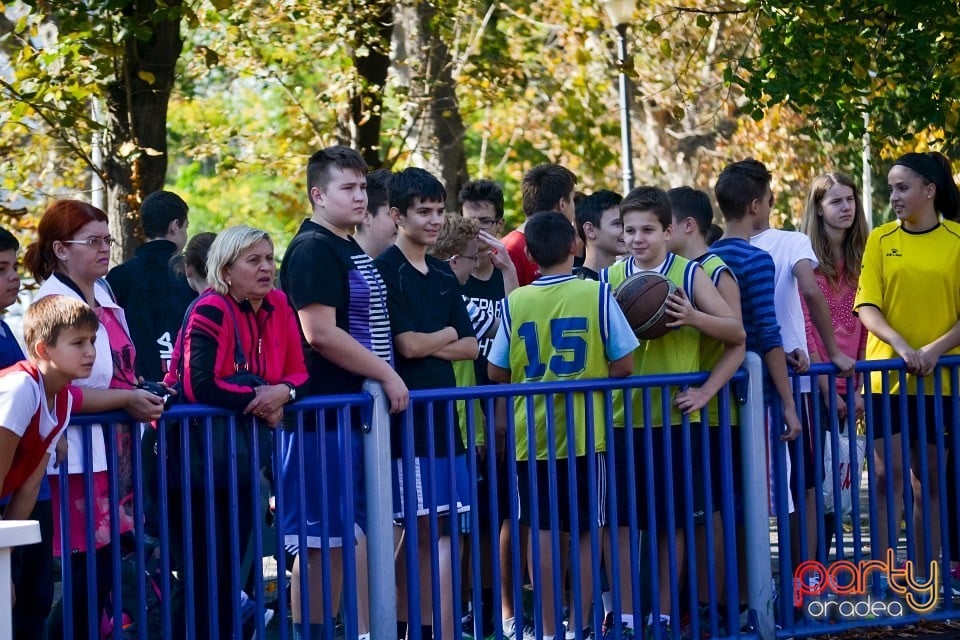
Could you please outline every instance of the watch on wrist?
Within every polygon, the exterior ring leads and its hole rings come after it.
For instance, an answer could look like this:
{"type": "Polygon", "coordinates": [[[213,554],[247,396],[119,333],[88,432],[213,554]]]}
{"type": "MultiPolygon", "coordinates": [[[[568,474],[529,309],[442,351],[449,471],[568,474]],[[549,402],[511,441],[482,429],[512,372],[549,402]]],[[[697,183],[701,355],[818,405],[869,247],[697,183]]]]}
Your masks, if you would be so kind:
{"type": "Polygon", "coordinates": [[[296,389],[294,385],[288,382],[283,382],[283,384],[288,387],[289,391],[289,398],[288,402],[295,402],[297,395],[296,389]]]}

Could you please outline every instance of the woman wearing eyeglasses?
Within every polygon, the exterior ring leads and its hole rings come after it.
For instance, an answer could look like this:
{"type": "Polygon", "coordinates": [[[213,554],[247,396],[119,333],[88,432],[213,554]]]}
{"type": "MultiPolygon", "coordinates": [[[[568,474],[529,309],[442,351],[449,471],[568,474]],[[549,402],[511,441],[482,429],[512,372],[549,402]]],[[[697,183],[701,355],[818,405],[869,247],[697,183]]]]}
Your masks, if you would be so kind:
{"type": "MultiPolygon", "coordinates": [[[[29,245],[23,263],[41,285],[35,299],[53,295],[65,295],[81,299],[93,308],[100,321],[95,344],[97,354],[91,376],[74,382],[77,386],[95,389],[115,389],[124,394],[124,408],[135,420],[156,420],[162,411],[162,400],[146,391],[138,389],[134,370],[135,350],[129,335],[123,311],[115,302],[103,278],[108,270],[111,244],[106,214],[94,206],[75,200],[53,201],[38,223],[37,240],[29,245]]],[[[64,630],[60,621],[62,602],[56,606],[51,618],[50,637],[86,637],[90,634],[87,616],[87,552],[96,553],[96,611],[98,616],[111,585],[111,530],[109,476],[103,427],[96,425],[92,427],[68,427],[66,431],[68,486],[61,486],[57,471],[51,468],[51,491],[54,502],[54,553],[58,556],[69,556],[71,561],[73,630],[64,630]],[[67,500],[69,547],[64,554],[61,543],[60,500],[67,500]],[[93,472],[93,495],[87,496],[83,473],[86,468],[93,472]],[[92,438],[92,454],[89,460],[84,457],[84,431],[92,438]],[[88,541],[86,521],[89,516],[93,521],[94,539],[88,541]]],[[[124,533],[133,529],[131,448],[138,434],[127,424],[114,429],[117,438],[119,493],[119,532],[124,533]]]]}

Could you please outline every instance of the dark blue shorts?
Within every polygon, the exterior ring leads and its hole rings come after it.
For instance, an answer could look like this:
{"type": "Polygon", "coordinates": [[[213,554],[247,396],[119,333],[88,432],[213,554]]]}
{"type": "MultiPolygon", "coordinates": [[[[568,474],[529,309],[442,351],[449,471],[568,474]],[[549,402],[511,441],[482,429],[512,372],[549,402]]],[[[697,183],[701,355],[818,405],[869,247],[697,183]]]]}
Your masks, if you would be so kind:
{"type": "Polygon", "coordinates": [[[366,518],[362,436],[356,431],[351,433],[350,451],[346,451],[345,443],[339,430],[304,431],[300,434],[294,430],[283,430],[281,434],[281,448],[279,455],[281,467],[280,480],[283,493],[283,512],[280,517],[285,539],[285,546],[291,551],[299,548],[301,531],[305,532],[307,548],[319,548],[323,546],[342,547],[345,539],[354,543],[357,532],[365,530],[366,518]],[[351,505],[346,505],[345,486],[348,466],[352,475],[350,479],[353,492],[351,505]],[[299,455],[303,451],[302,474],[299,455]],[[299,500],[302,487],[305,501],[299,500]]]}

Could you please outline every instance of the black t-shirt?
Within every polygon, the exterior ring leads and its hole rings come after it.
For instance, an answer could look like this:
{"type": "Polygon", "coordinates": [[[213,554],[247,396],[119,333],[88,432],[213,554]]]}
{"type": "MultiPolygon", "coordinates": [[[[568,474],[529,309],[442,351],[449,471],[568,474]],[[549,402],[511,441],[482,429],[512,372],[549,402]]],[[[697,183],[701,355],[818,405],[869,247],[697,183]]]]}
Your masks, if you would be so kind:
{"type": "Polygon", "coordinates": [[[174,272],[170,267],[170,260],[177,252],[177,247],[172,241],[162,239],[150,241],[138,247],[134,257],[111,270],[106,277],[118,305],[124,309],[131,339],[136,349],[136,374],[149,381],[161,381],[169,369],[173,347],[187,309],[196,296],[183,276],[174,272]]]}
{"type": "MultiPolygon", "coordinates": [[[[342,238],[310,220],[305,220],[287,250],[280,271],[280,284],[297,311],[315,303],[336,308],[336,326],[348,333],[362,345],[386,361],[391,362],[392,346],[386,300],[387,289],[372,259],[366,255],[353,238],[342,238]]],[[[365,379],[329,361],[306,342],[301,329],[306,365],[310,377],[303,390],[306,395],[324,395],[358,393],[365,379]]]]}
{"type": "MultiPolygon", "coordinates": [[[[452,326],[461,338],[473,336],[473,330],[464,300],[461,296],[459,283],[447,264],[430,256],[426,256],[428,271],[424,274],[414,267],[396,246],[391,246],[375,260],[387,287],[390,324],[394,336],[407,332],[430,333],[452,326]]],[[[410,390],[423,389],[454,388],[456,383],[452,362],[431,356],[409,359],[396,354],[396,369],[410,390]]],[[[435,403],[434,408],[434,428],[436,452],[439,456],[446,451],[447,428],[454,429],[455,450],[459,453],[466,451],[455,422],[448,424],[445,403],[435,403]]],[[[414,449],[417,456],[427,456],[427,420],[425,404],[419,402],[414,411],[414,449]]],[[[395,417],[395,427],[392,431],[393,455],[400,457],[402,450],[401,434],[406,430],[398,427],[403,424],[399,416],[395,417]]]]}
{"type": "MultiPolygon", "coordinates": [[[[484,315],[491,315],[499,319],[502,314],[502,300],[506,297],[502,272],[495,268],[489,280],[481,280],[471,275],[461,289],[461,294],[466,297],[476,305],[484,315]]],[[[479,340],[479,356],[475,362],[476,384],[481,385],[493,384],[487,373],[487,359],[494,337],[490,336],[479,340]]]]}

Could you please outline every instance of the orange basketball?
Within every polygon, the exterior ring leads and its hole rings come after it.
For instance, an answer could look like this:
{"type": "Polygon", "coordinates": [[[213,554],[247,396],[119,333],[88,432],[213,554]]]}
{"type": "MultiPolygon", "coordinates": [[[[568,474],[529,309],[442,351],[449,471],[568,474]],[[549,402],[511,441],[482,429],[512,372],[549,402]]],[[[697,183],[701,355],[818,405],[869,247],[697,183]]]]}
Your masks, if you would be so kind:
{"type": "Polygon", "coordinates": [[[657,272],[651,271],[642,271],[627,278],[614,292],[614,296],[638,338],[646,340],[660,338],[672,329],[666,326],[672,319],[666,313],[666,300],[676,289],[674,283],[657,272]]]}

